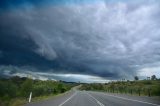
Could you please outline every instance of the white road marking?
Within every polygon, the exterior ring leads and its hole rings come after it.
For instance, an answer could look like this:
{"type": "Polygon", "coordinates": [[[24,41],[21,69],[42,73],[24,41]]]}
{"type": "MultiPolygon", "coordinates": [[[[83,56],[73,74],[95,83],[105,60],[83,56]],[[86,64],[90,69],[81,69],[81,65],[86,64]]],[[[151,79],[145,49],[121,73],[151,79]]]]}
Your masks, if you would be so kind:
{"type": "Polygon", "coordinates": [[[148,102],[142,101],[131,99],[126,98],[113,95],[105,94],[103,95],[106,95],[118,98],[131,101],[138,102],[151,105],[158,106],[160,106],[159,104],[156,104],[148,102]]]}
{"type": "Polygon", "coordinates": [[[103,104],[94,97],[88,93],[87,93],[90,97],[94,99],[97,103],[98,104],[101,106],[106,106],[103,104]]]}
{"type": "Polygon", "coordinates": [[[62,103],[58,106],[63,106],[63,105],[74,97],[77,93],[76,91],[75,93],[62,103]]]}

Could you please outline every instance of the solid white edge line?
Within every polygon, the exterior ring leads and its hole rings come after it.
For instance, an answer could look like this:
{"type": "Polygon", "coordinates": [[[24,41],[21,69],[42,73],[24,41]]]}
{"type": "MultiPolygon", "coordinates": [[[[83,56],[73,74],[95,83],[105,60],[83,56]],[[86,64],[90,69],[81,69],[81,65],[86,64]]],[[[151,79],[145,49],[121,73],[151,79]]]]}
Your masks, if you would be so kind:
{"type": "Polygon", "coordinates": [[[148,102],[142,101],[131,99],[126,98],[118,96],[106,94],[103,95],[105,95],[114,97],[122,99],[131,101],[138,102],[151,105],[158,106],[160,106],[159,104],[156,104],[148,102]]]}
{"type": "Polygon", "coordinates": [[[76,91],[75,93],[62,103],[58,106],[62,106],[71,99],[78,93],[76,91]]]}
{"type": "Polygon", "coordinates": [[[87,93],[90,97],[94,99],[97,103],[98,104],[101,106],[106,106],[103,104],[90,94],[88,93],[87,93]]]}

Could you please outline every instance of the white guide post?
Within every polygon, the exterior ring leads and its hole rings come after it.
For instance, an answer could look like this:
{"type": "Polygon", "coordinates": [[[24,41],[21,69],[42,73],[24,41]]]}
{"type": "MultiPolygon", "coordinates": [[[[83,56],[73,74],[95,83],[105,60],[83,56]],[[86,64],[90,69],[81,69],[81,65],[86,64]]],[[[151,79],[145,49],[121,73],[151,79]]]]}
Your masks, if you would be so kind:
{"type": "Polygon", "coordinates": [[[30,92],[29,100],[29,104],[31,102],[32,94],[32,92],[30,92]]]}

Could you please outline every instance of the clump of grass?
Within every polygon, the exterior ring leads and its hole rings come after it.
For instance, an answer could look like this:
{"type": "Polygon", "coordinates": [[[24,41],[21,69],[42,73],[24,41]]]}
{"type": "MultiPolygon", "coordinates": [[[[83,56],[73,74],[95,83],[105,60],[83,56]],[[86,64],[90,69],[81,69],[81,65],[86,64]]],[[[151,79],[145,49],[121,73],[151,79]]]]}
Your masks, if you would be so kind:
{"type": "Polygon", "coordinates": [[[8,106],[21,106],[26,103],[27,103],[27,100],[23,98],[15,98],[17,99],[13,99],[10,101],[8,106]]]}

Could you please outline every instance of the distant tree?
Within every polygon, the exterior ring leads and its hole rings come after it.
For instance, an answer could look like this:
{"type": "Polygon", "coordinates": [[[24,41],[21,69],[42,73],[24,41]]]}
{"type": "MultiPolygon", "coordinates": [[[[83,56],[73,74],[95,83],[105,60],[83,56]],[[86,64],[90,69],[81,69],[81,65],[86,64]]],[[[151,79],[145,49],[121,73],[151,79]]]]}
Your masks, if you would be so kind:
{"type": "Polygon", "coordinates": [[[139,80],[138,76],[135,76],[134,78],[136,81],[139,80]]]}
{"type": "Polygon", "coordinates": [[[125,78],[122,78],[122,81],[125,81],[125,78]]]}
{"type": "Polygon", "coordinates": [[[16,97],[17,90],[18,88],[15,84],[10,81],[3,81],[5,82],[0,81],[0,97],[6,96],[7,98],[8,99],[14,97],[16,97]]]}
{"type": "Polygon", "coordinates": [[[150,77],[147,77],[147,80],[150,80],[150,77]]]}
{"type": "Polygon", "coordinates": [[[151,80],[156,80],[157,79],[155,75],[152,75],[151,78],[151,80]]]}
{"type": "Polygon", "coordinates": [[[38,85],[33,86],[33,91],[32,89],[33,93],[33,96],[39,96],[47,93],[44,92],[45,87],[46,88],[43,83],[42,85],[38,84],[36,84],[38,85]]]}
{"type": "Polygon", "coordinates": [[[26,79],[26,80],[21,86],[21,95],[24,97],[28,97],[32,89],[33,83],[34,82],[30,79],[26,79]]]}
{"type": "Polygon", "coordinates": [[[13,82],[9,81],[7,84],[6,90],[7,89],[6,93],[8,93],[8,96],[11,97],[16,97],[17,90],[18,88],[13,82]]]}
{"type": "Polygon", "coordinates": [[[65,86],[61,83],[59,83],[57,87],[58,91],[61,93],[65,92],[66,90],[65,86]]]}

